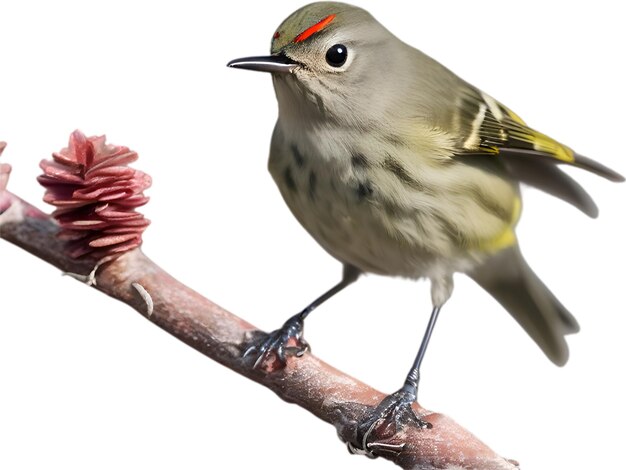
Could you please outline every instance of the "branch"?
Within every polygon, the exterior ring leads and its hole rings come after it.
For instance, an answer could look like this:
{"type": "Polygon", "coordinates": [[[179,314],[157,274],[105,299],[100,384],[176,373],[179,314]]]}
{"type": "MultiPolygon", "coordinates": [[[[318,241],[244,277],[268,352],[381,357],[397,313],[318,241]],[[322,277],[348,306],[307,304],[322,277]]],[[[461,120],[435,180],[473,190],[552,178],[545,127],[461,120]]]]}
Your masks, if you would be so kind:
{"type": "MultiPolygon", "coordinates": [[[[190,346],[236,372],[269,388],[285,401],[297,404],[335,427],[343,441],[356,443],[357,424],[361,418],[384,398],[384,394],[337,370],[308,353],[300,358],[289,358],[283,370],[254,370],[249,361],[242,361],[242,352],[253,337],[262,333],[250,324],[225,310],[179,282],[157,266],[139,250],[135,249],[104,265],[98,271],[96,289],[131,306],[154,323],[190,346]]],[[[416,411],[433,425],[431,429],[417,429],[409,426],[399,433],[386,431],[377,442],[385,444],[406,444],[401,452],[381,455],[405,469],[441,469],[446,468],[484,470],[514,470],[518,464],[500,457],[466,430],[444,415],[433,413],[415,405],[416,411]]],[[[5,189],[10,171],[9,165],[0,164],[0,237],[18,246],[64,271],[87,275],[93,268],[93,263],[69,258],[64,242],[56,238],[60,228],[53,219],[5,189]]],[[[4,147],[0,142],[0,153],[4,147]]]]}

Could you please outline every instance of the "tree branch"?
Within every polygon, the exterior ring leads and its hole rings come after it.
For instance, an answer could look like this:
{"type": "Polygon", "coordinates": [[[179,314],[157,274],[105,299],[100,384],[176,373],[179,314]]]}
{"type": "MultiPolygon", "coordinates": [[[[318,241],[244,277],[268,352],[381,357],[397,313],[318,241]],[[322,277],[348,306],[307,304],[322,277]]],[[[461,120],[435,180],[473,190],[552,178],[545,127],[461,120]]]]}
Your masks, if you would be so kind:
{"type": "MultiPolygon", "coordinates": [[[[262,333],[250,324],[225,310],[179,282],[157,266],[139,250],[135,249],[98,269],[96,289],[131,306],[154,323],[190,346],[227,367],[269,388],[285,401],[297,404],[335,427],[343,440],[356,443],[357,424],[361,417],[384,398],[384,394],[337,370],[309,353],[300,358],[289,358],[285,369],[273,370],[271,364],[263,370],[254,370],[249,361],[242,360],[242,352],[253,337],[262,333]]],[[[381,452],[381,456],[406,469],[440,469],[509,470],[517,468],[517,464],[500,457],[466,430],[447,417],[416,406],[416,411],[434,426],[430,429],[419,429],[408,427],[398,433],[391,429],[383,429],[376,442],[386,444],[406,444],[399,454],[381,452]]],[[[0,166],[0,237],[18,246],[64,271],[87,275],[93,268],[93,263],[70,258],[66,254],[64,243],[57,238],[58,226],[50,217],[6,190],[10,168],[5,164],[0,166]]]]}

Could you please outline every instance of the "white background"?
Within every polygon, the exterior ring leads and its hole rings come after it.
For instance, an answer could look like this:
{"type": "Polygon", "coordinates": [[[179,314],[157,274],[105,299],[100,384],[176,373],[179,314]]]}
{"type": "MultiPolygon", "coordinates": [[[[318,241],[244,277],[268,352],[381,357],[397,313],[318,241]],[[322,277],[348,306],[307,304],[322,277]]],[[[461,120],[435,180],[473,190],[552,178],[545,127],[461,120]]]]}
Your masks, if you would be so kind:
{"type": "MultiPolygon", "coordinates": [[[[10,143],[2,159],[15,167],[10,189],[42,207],[37,162],[64,146],[75,127],[91,134],[106,133],[111,142],[129,146],[141,154],[137,166],[155,178],[146,214],[154,222],[145,235],[144,251],[175,276],[213,300],[264,329],[273,329],[340,278],[340,265],[321,250],[290,215],[265,169],[269,142],[277,111],[270,76],[225,68],[228,59],[267,53],[276,26],[301,3],[297,1],[249,2],[231,1],[212,8],[208,2],[24,2],[0,5],[0,139],[10,143]]],[[[128,469],[301,468],[390,468],[388,463],[350,456],[328,425],[191,350],[125,306],[83,286],[13,246],[0,241],[0,469],[128,469]]],[[[525,192],[525,213],[518,232],[527,260],[580,321],[582,333],[570,338],[571,360],[564,369],[553,366],[503,309],[468,279],[457,275],[455,295],[444,309],[425,363],[420,400],[424,406],[450,415],[503,455],[521,461],[525,470],[620,468],[623,464],[626,311],[624,297],[624,208],[626,188],[574,169],[570,173],[588,188],[602,210],[599,220],[591,220],[569,206],[531,189],[525,192]]],[[[626,172],[624,141],[626,104],[623,13],[616,2],[575,2],[418,1],[410,12],[404,1],[359,2],[400,38],[431,55],[520,114],[531,125],[622,172],[626,172]]],[[[369,276],[316,312],[307,323],[307,337],[318,357],[389,393],[400,385],[418,347],[430,309],[428,284],[369,276]]]]}

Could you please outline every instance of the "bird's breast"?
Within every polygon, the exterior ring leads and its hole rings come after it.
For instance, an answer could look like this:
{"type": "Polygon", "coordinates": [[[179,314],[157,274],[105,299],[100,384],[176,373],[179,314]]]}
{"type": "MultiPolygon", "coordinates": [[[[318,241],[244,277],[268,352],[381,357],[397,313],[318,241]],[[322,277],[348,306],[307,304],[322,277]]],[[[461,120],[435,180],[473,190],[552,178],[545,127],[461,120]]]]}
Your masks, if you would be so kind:
{"type": "Polygon", "coordinates": [[[437,172],[449,172],[450,168],[440,168],[425,156],[403,153],[392,144],[387,146],[364,135],[349,140],[344,132],[327,132],[325,136],[304,132],[287,132],[278,123],[272,142],[269,169],[285,201],[296,218],[324,249],[341,261],[355,266],[367,272],[416,278],[443,272],[462,271],[471,268],[480,257],[480,250],[471,249],[472,244],[479,246],[479,240],[493,238],[510,224],[511,215],[496,202],[491,206],[471,201],[479,191],[484,199],[489,199],[477,185],[473,190],[454,190],[455,178],[449,175],[449,182],[437,172]]]}

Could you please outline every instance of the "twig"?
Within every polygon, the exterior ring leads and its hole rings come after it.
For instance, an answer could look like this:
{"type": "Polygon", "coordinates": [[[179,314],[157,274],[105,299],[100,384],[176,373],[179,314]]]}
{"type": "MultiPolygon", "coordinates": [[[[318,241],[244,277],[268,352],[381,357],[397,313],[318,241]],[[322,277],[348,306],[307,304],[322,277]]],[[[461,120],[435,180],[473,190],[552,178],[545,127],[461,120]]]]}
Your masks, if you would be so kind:
{"type": "MultiPolygon", "coordinates": [[[[308,353],[300,358],[290,358],[285,369],[273,371],[271,365],[263,370],[253,370],[250,363],[242,360],[242,352],[252,337],[262,333],[250,324],[225,310],[179,282],[161,269],[143,254],[138,248],[98,268],[98,283],[92,287],[131,306],[154,323],[190,346],[231,369],[269,388],[285,401],[297,404],[335,427],[343,441],[356,443],[356,425],[365,412],[378,404],[384,395],[361,382],[346,375],[308,353]]],[[[377,440],[378,449],[403,448],[399,454],[381,452],[381,456],[406,469],[440,469],[511,470],[517,468],[517,464],[499,456],[467,431],[445,416],[416,406],[416,411],[434,425],[431,429],[420,430],[409,427],[399,433],[389,432],[387,438],[377,440]]],[[[5,189],[10,167],[0,165],[0,237],[20,247],[64,271],[88,275],[93,270],[93,263],[72,259],[65,255],[63,242],[56,237],[59,228],[51,218],[5,189]]]]}

